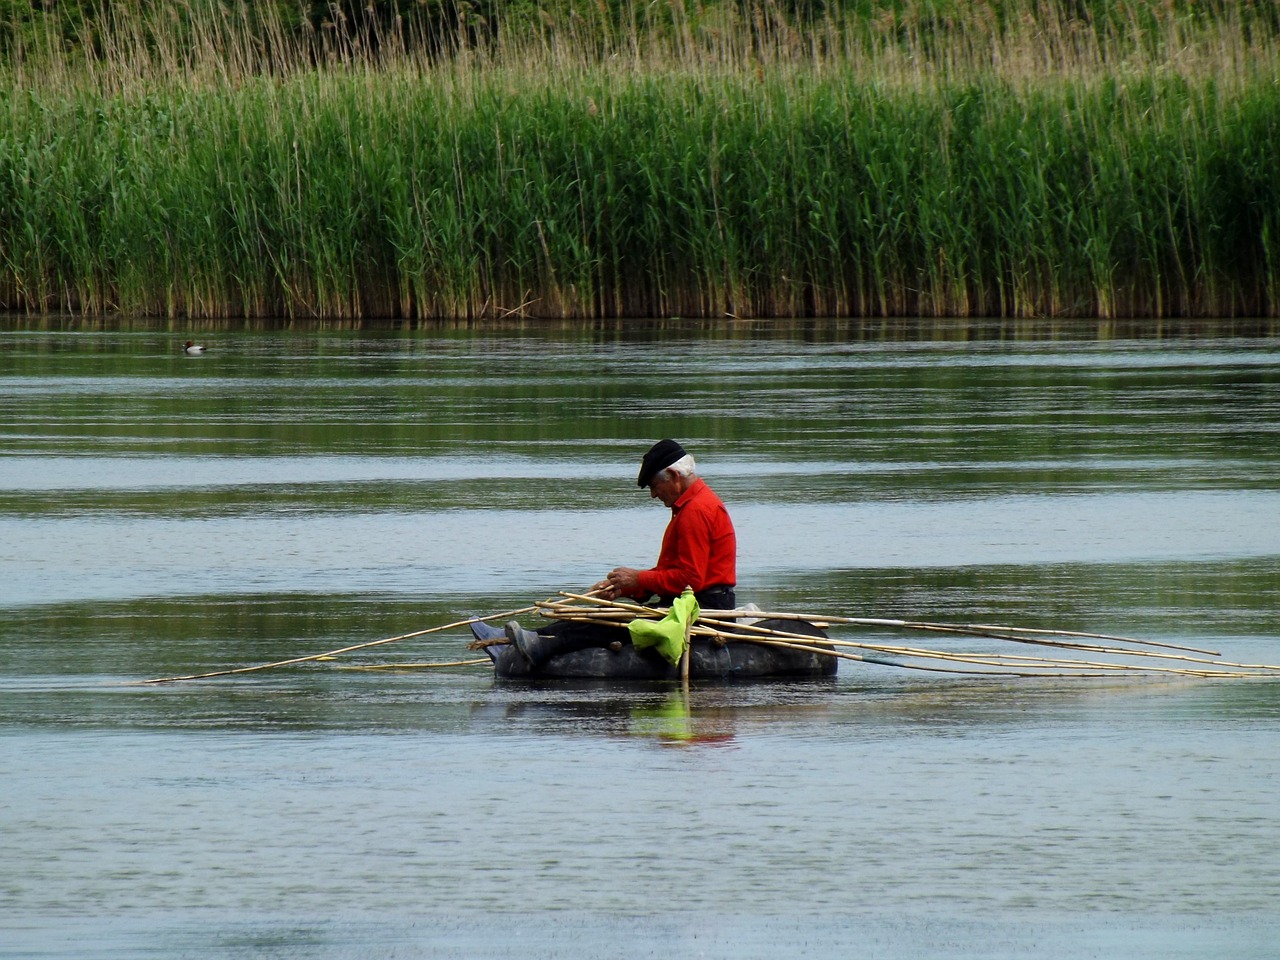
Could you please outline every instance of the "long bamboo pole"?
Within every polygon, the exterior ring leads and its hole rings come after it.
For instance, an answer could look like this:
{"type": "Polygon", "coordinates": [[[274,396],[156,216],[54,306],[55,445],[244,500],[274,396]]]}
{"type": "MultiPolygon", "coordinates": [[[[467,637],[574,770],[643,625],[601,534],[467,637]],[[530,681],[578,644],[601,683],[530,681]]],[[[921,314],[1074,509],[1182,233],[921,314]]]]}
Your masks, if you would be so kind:
{"type": "Polygon", "coordinates": [[[402,662],[378,664],[360,664],[338,666],[334,669],[368,671],[379,670],[415,669],[440,668],[489,664],[493,662],[490,657],[452,661],[420,662],[402,662]]]}
{"type": "Polygon", "coordinates": [[[1218,651],[1151,640],[1106,634],[1036,628],[972,624],[939,623],[920,621],[749,611],[716,611],[721,618],[744,617],[759,619],[801,620],[833,624],[881,627],[952,633],[975,636],[990,636],[1022,642],[1035,642],[1017,635],[1071,637],[1079,639],[1093,639],[1178,650],[1212,656],[1220,655],[1218,651]]]}
{"type": "Polygon", "coordinates": [[[683,686],[686,692],[688,692],[691,655],[691,635],[695,620],[691,618],[685,622],[683,633],[683,644],[681,660],[681,674],[683,686]]]}
{"type": "Polygon", "coordinates": [[[940,660],[1003,668],[1003,673],[1021,676],[1102,676],[1119,672],[1154,673],[1201,677],[1251,677],[1280,675],[1280,667],[1266,667],[1259,665],[1237,665],[1254,672],[1241,672],[1229,669],[1190,669],[1177,667],[1002,655],[959,654],[915,648],[905,648],[859,644],[847,641],[818,640],[808,635],[766,630],[760,636],[745,636],[720,633],[726,639],[777,646],[852,659],[889,666],[950,672],[971,673],[976,671],[958,671],[951,668],[928,668],[899,661],[889,663],[874,657],[859,656],[831,650],[831,644],[867,649],[871,652],[910,658],[940,660]],[[1045,673],[1049,670],[1061,671],[1064,667],[1069,672],[1045,673]]]}
{"type": "MultiPolygon", "coordinates": [[[[1170,643],[1109,634],[1039,628],[974,624],[961,624],[881,618],[849,617],[831,615],[737,609],[725,611],[715,610],[716,616],[722,619],[748,618],[753,619],[801,620],[816,623],[877,627],[953,633],[976,636],[989,636],[1021,642],[1034,642],[1017,635],[1092,639],[1177,650],[1211,656],[1220,656],[1218,651],[1170,643]]],[[[647,616],[664,616],[666,608],[645,606],[580,595],[561,590],[561,596],[601,605],[611,605],[647,616]]]]}
{"type": "MultiPolygon", "coordinates": [[[[918,648],[831,639],[816,640],[810,635],[730,623],[728,629],[708,628],[726,640],[767,643],[773,641],[800,643],[818,652],[829,646],[851,647],[888,655],[924,659],[947,660],[979,664],[1015,666],[1020,665],[1034,666],[1041,669],[1066,667],[1117,672],[1171,673],[1177,675],[1239,677],[1246,676],[1280,676],[1280,666],[1214,661],[1178,655],[1110,648],[1099,648],[1103,653],[1116,656],[1152,658],[1156,660],[1207,665],[1198,669],[1142,664],[1059,659],[1013,655],[957,654],[918,648]],[[741,635],[741,630],[754,631],[751,635],[741,635]]],[[[713,618],[705,618],[714,624],[713,618]]]]}
{"type": "MultiPolygon", "coordinates": [[[[1203,670],[1136,664],[994,655],[990,656],[958,654],[922,649],[870,647],[870,651],[912,659],[948,661],[1003,669],[1004,673],[1019,676],[1100,676],[1122,672],[1170,674],[1184,676],[1242,676],[1237,672],[1220,670],[1203,670]]],[[[839,656],[825,648],[826,641],[818,641],[819,645],[813,645],[813,638],[800,634],[780,634],[776,636],[742,637],[729,639],[839,656]]],[[[920,665],[901,661],[889,662],[873,657],[858,657],[863,661],[881,665],[914,669],[925,669],[920,665]]],[[[972,673],[951,668],[932,668],[941,671],[972,673]]]]}
{"type": "Polygon", "coordinates": [[[322,653],[262,664],[198,674],[150,679],[138,682],[146,685],[203,679],[247,673],[319,660],[330,657],[457,628],[474,623],[497,619],[506,619],[535,611],[535,606],[531,605],[521,608],[483,616],[472,617],[451,623],[382,639],[348,646],[322,653]]]}
{"type": "MultiPolygon", "coordinates": [[[[735,610],[715,612],[686,625],[686,644],[681,666],[682,679],[688,684],[689,638],[694,635],[710,637],[718,643],[753,642],[856,661],[910,669],[968,675],[1035,677],[1099,677],[1124,672],[1151,673],[1201,677],[1274,677],[1280,675],[1280,666],[1238,663],[1187,655],[1221,656],[1216,651],[1107,634],[976,624],[955,624],[905,620],[735,610]],[[824,638],[760,626],[745,621],[775,620],[937,632],[994,639],[1116,657],[1129,657],[1194,665],[1176,666],[1001,654],[958,653],[904,645],[824,638]],[[1080,642],[1098,640],[1183,652],[1172,653],[1080,642]],[[903,661],[920,660],[972,665],[980,670],[903,661]]],[[[669,610],[618,600],[603,600],[594,589],[584,594],[560,591],[561,600],[547,599],[518,609],[469,618],[426,629],[287,660],[203,673],[143,680],[140,684],[158,684],[241,674],[326,659],[360,650],[491,620],[503,620],[534,611],[554,619],[622,625],[637,617],[662,618],[669,610]]],[[[383,669],[470,665],[489,662],[479,659],[444,663],[394,664],[352,667],[356,669],[383,669]]]]}
{"type": "Polygon", "coordinates": [[[1011,667],[1003,669],[965,670],[954,667],[930,666],[922,664],[901,662],[887,663],[874,657],[833,651],[798,643],[761,638],[746,641],[800,651],[827,655],[877,665],[928,672],[967,675],[1019,677],[1051,677],[1055,676],[1100,677],[1109,675],[1105,673],[1094,674],[1074,672],[1070,673],[1050,674],[1020,670],[1011,667]]]}
{"type": "MultiPolygon", "coordinates": [[[[874,618],[810,617],[799,614],[775,614],[754,610],[715,611],[713,616],[702,616],[694,628],[695,634],[714,638],[718,642],[743,641],[796,643],[813,652],[843,658],[885,663],[877,658],[859,657],[833,647],[852,648],[890,656],[964,663],[1004,669],[1000,675],[1051,676],[1099,676],[1121,672],[1169,674],[1202,677],[1245,677],[1280,675],[1280,666],[1238,663],[1158,651],[1177,650],[1219,657],[1216,651],[1105,634],[974,624],[963,625],[874,618]],[[960,654],[915,647],[831,639],[817,641],[811,636],[755,626],[733,618],[824,621],[834,624],[886,626],[930,632],[946,632],[1119,657],[1143,658],[1204,666],[1188,667],[999,654],[960,654]],[[1082,643],[1053,637],[1109,640],[1159,649],[1150,650],[1082,643]],[[1044,671],[1066,669],[1066,673],[1049,674],[1044,671]]],[[[666,609],[564,593],[560,595],[596,605],[592,608],[561,601],[546,601],[538,605],[541,613],[555,618],[596,622],[641,616],[655,618],[665,615],[666,609]]],[[[890,665],[921,669],[921,665],[898,662],[890,665]]],[[[976,672],[937,667],[928,669],[965,673],[976,672]]]]}
{"type": "MultiPolygon", "coordinates": [[[[1055,647],[1121,657],[1149,658],[1158,660],[1207,665],[1209,671],[1216,675],[1223,672],[1222,668],[1230,668],[1233,676],[1239,671],[1280,672],[1280,666],[1213,660],[1180,654],[1100,646],[1096,645],[1040,640],[1033,642],[1038,645],[1055,647]]],[[[813,640],[807,635],[790,633],[763,628],[750,624],[740,624],[717,617],[699,620],[725,631],[730,640],[740,631],[767,635],[771,633],[790,639],[813,640]]],[[[888,645],[829,639],[821,642],[867,648],[889,653],[900,653],[906,655],[939,655],[938,651],[926,651],[922,648],[903,648],[888,645]],[[911,654],[905,651],[916,649],[922,652],[911,654]]],[[[979,636],[1019,640],[995,634],[979,634],[979,636]]],[[[1015,659],[1007,655],[996,655],[1005,659],[1015,659]]],[[[1049,662],[1061,663],[1066,661],[1057,660],[1049,662]]],[[[968,655],[972,658],[980,655],[968,655]]]]}

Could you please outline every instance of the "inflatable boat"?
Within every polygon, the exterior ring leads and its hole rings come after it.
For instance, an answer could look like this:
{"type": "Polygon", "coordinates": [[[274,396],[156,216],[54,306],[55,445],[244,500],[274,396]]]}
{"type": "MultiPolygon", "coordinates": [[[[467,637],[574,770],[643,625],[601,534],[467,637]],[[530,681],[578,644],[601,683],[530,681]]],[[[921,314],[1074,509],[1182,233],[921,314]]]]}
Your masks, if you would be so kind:
{"type": "MultiPolygon", "coordinates": [[[[502,680],[567,679],[681,680],[680,666],[671,664],[652,649],[638,649],[629,642],[608,646],[590,647],[553,656],[534,668],[508,643],[495,643],[483,648],[494,664],[495,678],[502,680]]],[[[833,676],[837,670],[838,658],[826,654],[741,640],[721,642],[711,638],[693,637],[690,647],[689,677],[691,681],[717,681],[762,680],[833,676]]],[[[760,620],[755,626],[814,637],[814,646],[822,646],[827,637],[821,629],[805,621],[785,620],[760,620]]]]}

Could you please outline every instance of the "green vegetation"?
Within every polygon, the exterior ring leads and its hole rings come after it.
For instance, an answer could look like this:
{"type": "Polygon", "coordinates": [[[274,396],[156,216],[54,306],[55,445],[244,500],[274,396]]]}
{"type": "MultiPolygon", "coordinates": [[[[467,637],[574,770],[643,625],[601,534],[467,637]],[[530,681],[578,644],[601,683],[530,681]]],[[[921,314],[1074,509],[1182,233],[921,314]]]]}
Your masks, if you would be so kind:
{"type": "Polygon", "coordinates": [[[342,9],[319,4],[58,6],[58,19],[0,0],[9,15],[0,76],[0,309],[198,316],[986,316],[1263,316],[1280,310],[1280,8],[1230,3],[847,2],[477,3],[379,3],[342,9]]]}

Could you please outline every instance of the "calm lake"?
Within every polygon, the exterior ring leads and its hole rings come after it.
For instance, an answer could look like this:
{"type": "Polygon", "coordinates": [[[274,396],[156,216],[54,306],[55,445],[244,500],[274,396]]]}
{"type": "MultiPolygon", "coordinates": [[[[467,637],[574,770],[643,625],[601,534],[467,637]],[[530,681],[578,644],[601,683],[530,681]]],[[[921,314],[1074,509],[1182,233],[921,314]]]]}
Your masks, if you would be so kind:
{"type": "MultiPolygon", "coordinates": [[[[1111,327],[891,325],[873,334],[838,323],[517,325],[496,329],[218,323],[199,328],[10,320],[0,328],[0,958],[828,958],[1273,958],[1280,938],[1280,681],[1169,678],[1037,679],[947,675],[844,662],[835,680],[714,687],[496,683],[486,667],[357,669],[471,658],[463,628],[361,650],[338,659],[194,682],[142,686],[137,681],[297,658],[516,608],[591,584],[615,564],[650,565],[668,513],[634,483],[640,455],[659,437],[679,438],[731,510],[739,533],[739,601],[815,614],[997,623],[1115,633],[1209,647],[1236,661],[1280,663],[1280,338],[1239,335],[1122,337],[1111,327]],[[199,358],[179,352],[190,336],[209,346],[199,358]]],[[[999,640],[930,639],[942,650],[1003,649],[999,640]]]]}

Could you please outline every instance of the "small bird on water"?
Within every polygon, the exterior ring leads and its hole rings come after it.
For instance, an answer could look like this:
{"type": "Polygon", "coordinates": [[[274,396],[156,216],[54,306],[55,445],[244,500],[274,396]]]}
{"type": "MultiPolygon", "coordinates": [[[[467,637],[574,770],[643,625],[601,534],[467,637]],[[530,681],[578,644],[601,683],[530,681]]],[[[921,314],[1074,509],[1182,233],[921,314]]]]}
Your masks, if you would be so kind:
{"type": "Polygon", "coordinates": [[[190,355],[194,356],[203,354],[206,348],[204,346],[195,344],[194,341],[189,340],[184,343],[183,351],[186,355],[190,355]]]}

